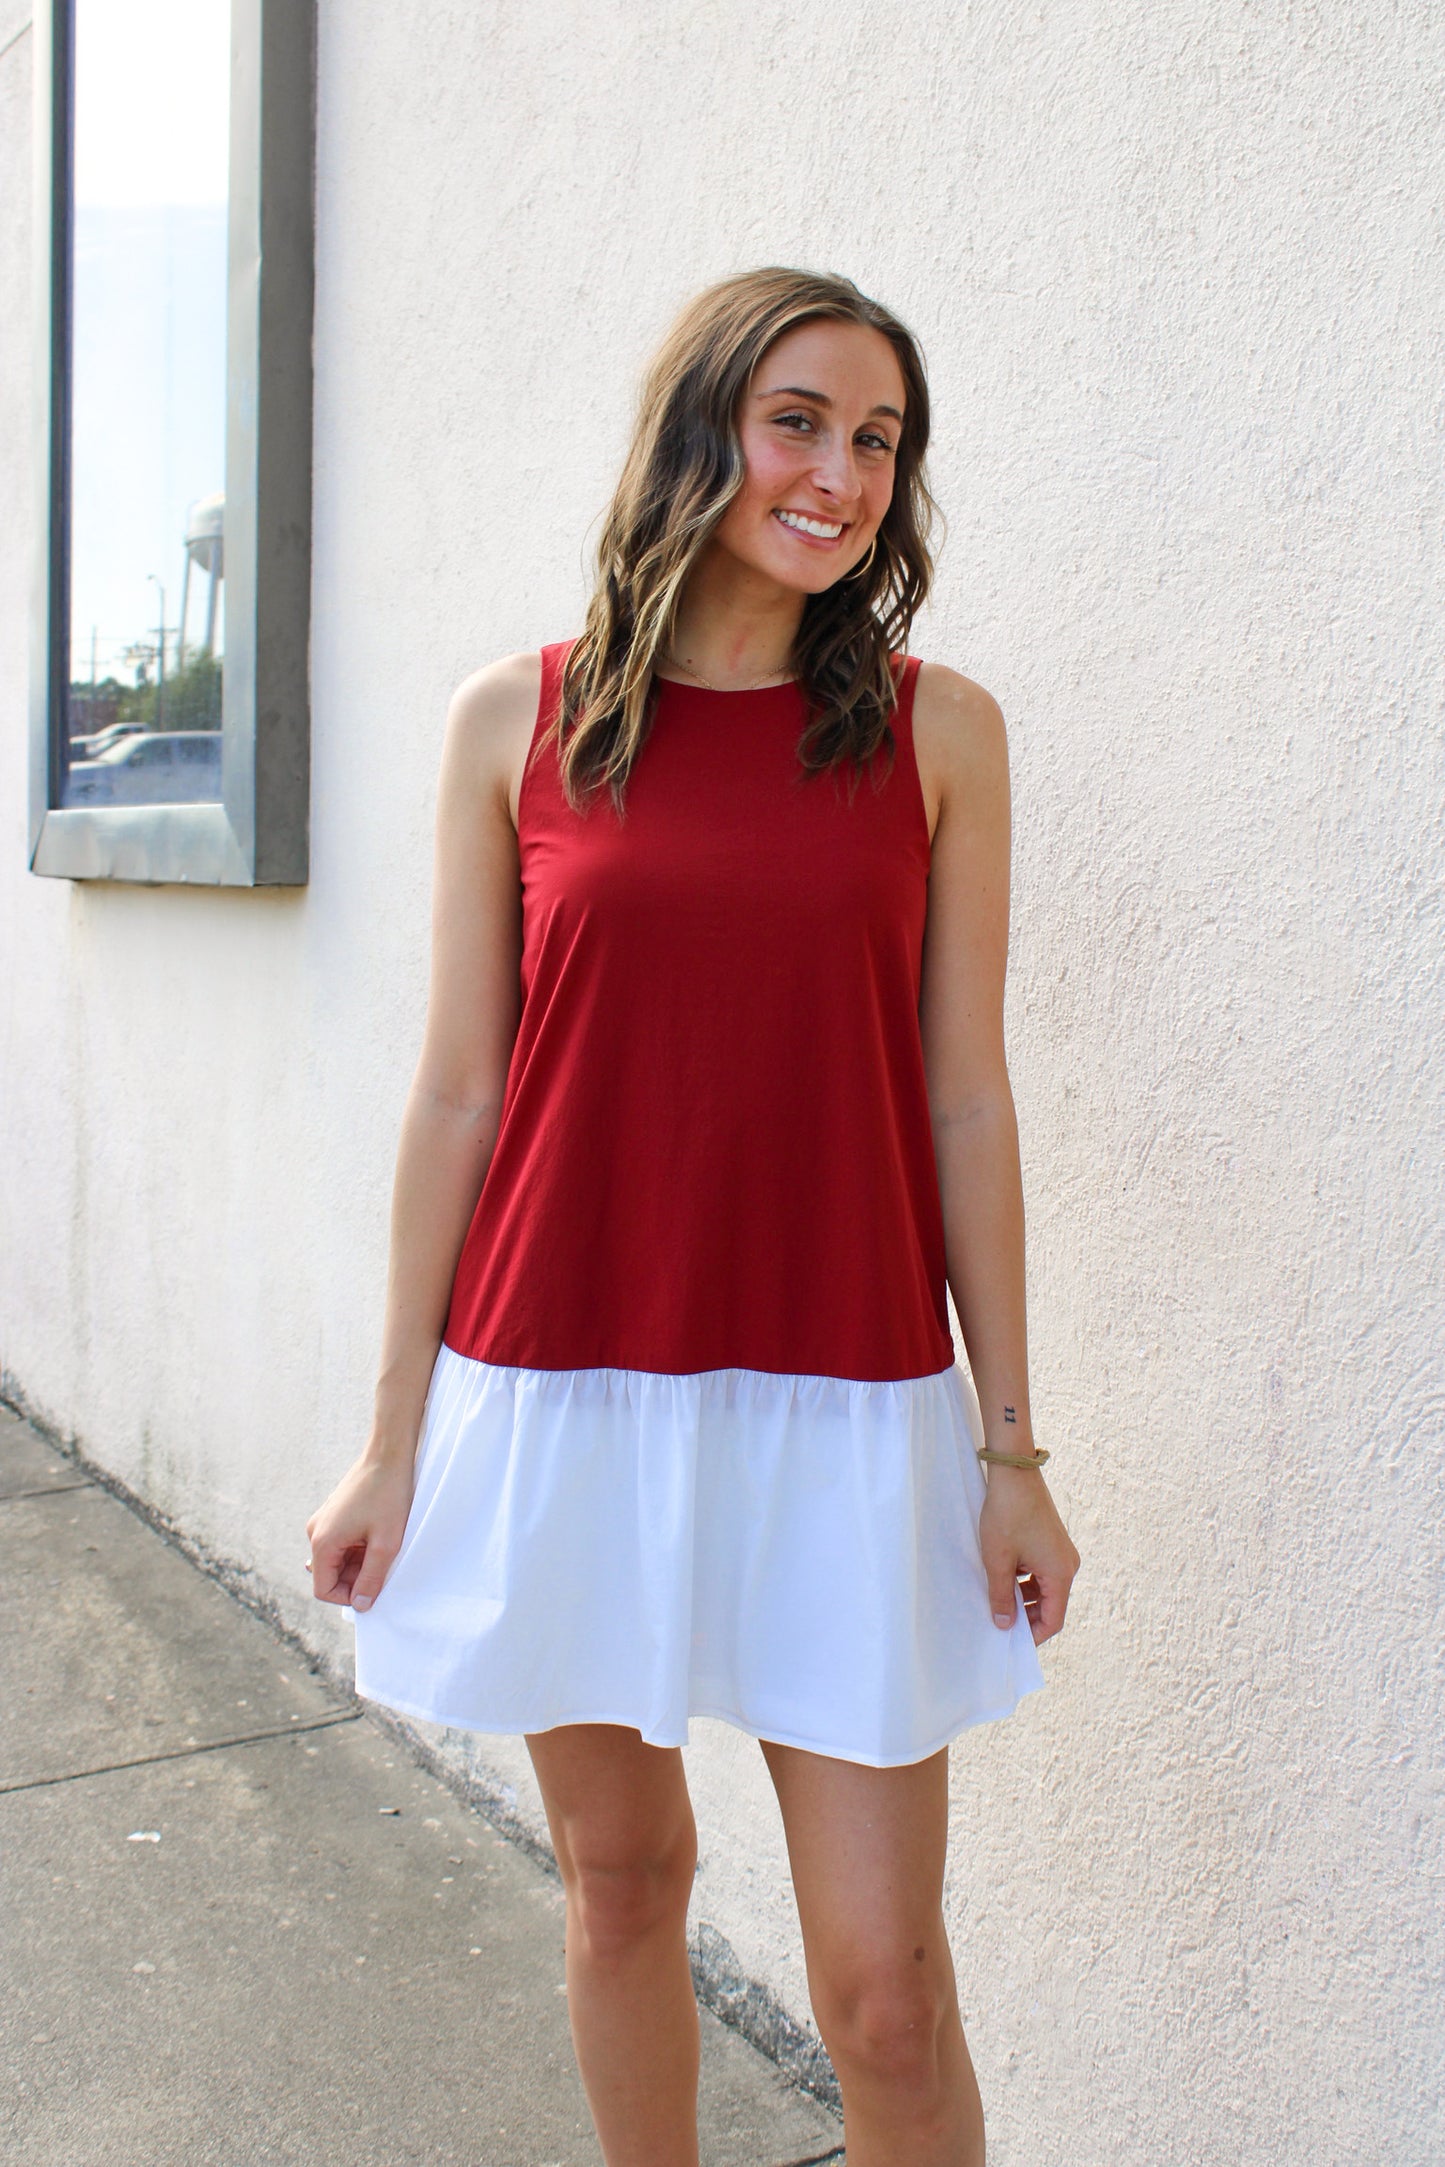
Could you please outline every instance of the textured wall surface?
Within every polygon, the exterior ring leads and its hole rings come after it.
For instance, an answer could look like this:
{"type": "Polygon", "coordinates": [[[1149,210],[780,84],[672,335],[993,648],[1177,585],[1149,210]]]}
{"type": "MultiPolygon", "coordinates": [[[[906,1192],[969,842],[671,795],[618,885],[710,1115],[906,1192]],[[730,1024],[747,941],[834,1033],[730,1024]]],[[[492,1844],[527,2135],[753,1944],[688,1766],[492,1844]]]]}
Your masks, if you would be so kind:
{"type": "MultiPolygon", "coordinates": [[[[1084,1562],[1067,1632],[1044,1652],[1049,1689],[956,1747],[949,1915],[998,2167],[1436,2166],[1445,2155],[1441,1813],[1442,973],[1442,63],[1435,6],[1054,0],[949,8],[805,0],[772,14],[732,1],[359,8],[322,0],[318,162],[312,883],[303,893],[211,895],[39,882],[24,870],[26,523],[0,520],[1,1360],[15,1392],[269,1595],[314,1645],[345,1658],[342,1622],[306,1602],[302,1522],[363,1438],[377,1344],[394,1133],[422,1022],[431,810],[441,720],[451,686],[480,660],[575,628],[586,552],[623,442],[637,367],[679,300],[708,277],[768,259],[838,267],[892,303],[924,338],[937,401],[936,487],[951,519],[936,605],[914,644],[986,683],[1011,721],[1018,835],[1010,1045],[1026,1158],[1036,1416],[1084,1562]]],[[[705,1847],[696,1910],[789,2010],[807,2010],[777,1813],[751,1742],[703,1724],[688,1755],[705,1847]]],[[[0,492],[28,503],[28,41],[22,8],[0,5],[0,492]]],[[[463,1750],[537,1814],[520,1749],[485,1739],[463,1750]]]]}

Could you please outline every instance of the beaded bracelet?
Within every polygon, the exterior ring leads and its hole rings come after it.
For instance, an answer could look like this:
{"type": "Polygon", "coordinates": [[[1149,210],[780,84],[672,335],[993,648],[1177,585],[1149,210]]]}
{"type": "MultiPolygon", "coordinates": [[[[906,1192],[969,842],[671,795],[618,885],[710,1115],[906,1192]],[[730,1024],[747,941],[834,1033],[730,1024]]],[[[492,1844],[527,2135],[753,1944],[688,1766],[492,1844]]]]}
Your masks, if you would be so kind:
{"type": "Polygon", "coordinates": [[[980,1460],[988,1463],[1024,1467],[1041,1467],[1051,1457],[1049,1449],[1037,1449],[1033,1455],[1007,1455],[986,1449],[977,1449],[977,1456],[980,1460]]]}

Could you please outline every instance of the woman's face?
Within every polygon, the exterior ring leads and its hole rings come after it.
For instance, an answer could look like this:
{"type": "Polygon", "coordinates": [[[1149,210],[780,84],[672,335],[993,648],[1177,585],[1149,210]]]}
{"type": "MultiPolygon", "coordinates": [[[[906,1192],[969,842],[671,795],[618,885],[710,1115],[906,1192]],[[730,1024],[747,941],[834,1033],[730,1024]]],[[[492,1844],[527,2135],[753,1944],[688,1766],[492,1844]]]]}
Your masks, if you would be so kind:
{"type": "Polygon", "coordinates": [[[744,564],[797,592],[820,593],[848,574],[866,556],[891,499],[905,397],[902,373],[888,338],[868,326],[817,319],[783,334],[764,355],[743,398],[737,426],[746,465],[745,481],[715,533],[714,544],[744,564]]]}

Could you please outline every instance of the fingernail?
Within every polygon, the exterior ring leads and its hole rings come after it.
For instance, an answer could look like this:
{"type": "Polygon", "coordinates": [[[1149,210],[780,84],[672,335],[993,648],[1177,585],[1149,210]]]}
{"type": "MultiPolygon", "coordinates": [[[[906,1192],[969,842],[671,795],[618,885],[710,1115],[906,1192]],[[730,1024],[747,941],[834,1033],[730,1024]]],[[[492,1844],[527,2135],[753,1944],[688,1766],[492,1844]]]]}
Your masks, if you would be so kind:
{"type": "Polygon", "coordinates": [[[358,1612],[363,1612],[370,1608],[372,1599],[364,1596],[353,1597],[352,1608],[358,1612]]]}
{"type": "Polygon", "coordinates": [[[1012,1614],[1001,1611],[994,1611],[994,1621],[998,1626],[1007,1628],[1014,1622],[1012,1614]]]}

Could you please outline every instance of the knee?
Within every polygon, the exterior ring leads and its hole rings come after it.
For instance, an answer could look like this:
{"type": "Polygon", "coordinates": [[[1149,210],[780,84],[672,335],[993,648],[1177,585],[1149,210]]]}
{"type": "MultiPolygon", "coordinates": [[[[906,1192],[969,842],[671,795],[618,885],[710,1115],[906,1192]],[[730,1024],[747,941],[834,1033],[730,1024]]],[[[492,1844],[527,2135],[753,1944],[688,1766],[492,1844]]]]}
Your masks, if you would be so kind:
{"type": "Polygon", "coordinates": [[[695,1847],[689,1834],[665,1847],[573,1846],[565,1881],[568,1904],[568,1930],[595,1961],[615,1961],[660,1932],[680,1931],[684,1923],[695,1869],[695,1847]]]}
{"type": "Polygon", "coordinates": [[[906,1968],[884,1963],[860,1977],[836,1983],[826,1998],[828,2021],[818,2012],[828,2050],[843,2076],[894,2092],[916,2112],[924,2112],[941,2096],[945,2085],[940,2047],[953,2003],[945,1981],[932,1975],[929,1965],[913,1963],[906,1968]]]}

